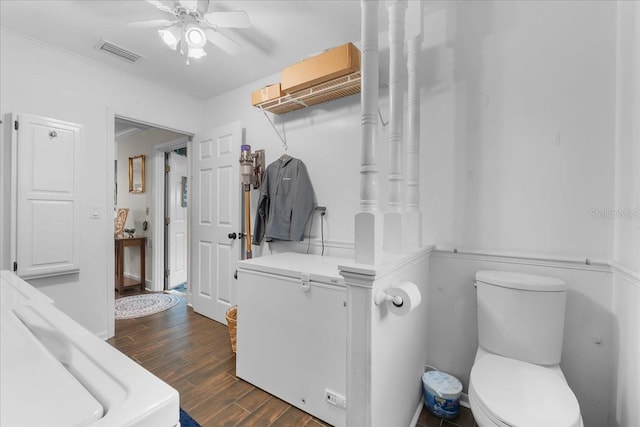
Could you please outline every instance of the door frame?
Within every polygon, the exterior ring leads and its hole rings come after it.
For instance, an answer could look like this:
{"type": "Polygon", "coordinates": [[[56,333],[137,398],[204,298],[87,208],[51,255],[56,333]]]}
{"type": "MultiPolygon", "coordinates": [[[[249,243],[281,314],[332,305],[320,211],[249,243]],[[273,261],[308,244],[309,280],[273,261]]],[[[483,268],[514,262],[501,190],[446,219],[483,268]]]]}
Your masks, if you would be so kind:
{"type": "MultiPolygon", "coordinates": [[[[188,173],[189,181],[191,181],[191,164],[190,157],[192,146],[193,135],[189,135],[185,134],[186,140],[182,138],[162,144],[155,145],[151,161],[153,166],[152,184],[154,189],[162,188],[163,192],[155,191],[152,194],[153,215],[152,218],[152,240],[154,247],[163,249],[161,250],[152,250],[152,291],[162,292],[164,289],[165,279],[164,275],[165,259],[165,235],[164,231],[165,205],[165,198],[166,194],[165,183],[165,153],[174,149],[186,147],[187,149],[188,173]]],[[[188,192],[187,213],[187,238],[190,242],[191,228],[190,214],[191,202],[191,192],[188,192]]],[[[189,304],[191,301],[191,293],[189,288],[187,298],[189,304]]],[[[188,242],[187,252],[187,258],[190,259],[190,247],[188,242]]],[[[187,281],[189,276],[189,263],[187,263],[187,281]]]]}
{"type": "Polygon", "coordinates": [[[115,128],[115,120],[118,118],[183,134],[193,139],[194,133],[161,125],[132,116],[125,114],[119,114],[111,107],[107,107],[106,112],[106,136],[107,140],[105,157],[107,165],[106,170],[107,174],[106,179],[106,197],[105,204],[108,218],[106,218],[107,226],[105,230],[105,234],[107,242],[111,242],[106,267],[107,286],[105,287],[107,306],[107,331],[106,336],[111,337],[115,336],[115,312],[112,308],[115,300],[114,284],[115,280],[115,246],[113,236],[113,226],[111,208],[113,207],[115,190],[114,185],[114,160],[116,159],[115,128]]]}

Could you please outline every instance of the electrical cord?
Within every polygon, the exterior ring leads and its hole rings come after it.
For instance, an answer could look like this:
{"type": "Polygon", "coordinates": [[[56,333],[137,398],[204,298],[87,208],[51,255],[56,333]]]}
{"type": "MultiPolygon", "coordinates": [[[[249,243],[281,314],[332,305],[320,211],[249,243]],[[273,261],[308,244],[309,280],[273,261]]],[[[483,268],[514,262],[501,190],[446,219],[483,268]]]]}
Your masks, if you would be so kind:
{"type": "MultiPolygon", "coordinates": [[[[324,256],[325,247],[324,236],[324,217],[326,214],[326,207],[316,207],[313,212],[320,211],[321,219],[320,217],[321,225],[321,239],[322,247],[321,256],[324,256]]],[[[312,212],[308,235],[308,241],[307,254],[311,253],[310,252],[311,236],[313,221],[314,216],[312,212]]]]}
{"type": "Polygon", "coordinates": [[[320,221],[321,219],[321,235],[322,249],[321,256],[324,256],[325,245],[324,242],[324,221],[325,211],[322,211],[320,221]]]}
{"type": "Polygon", "coordinates": [[[310,248],[311,237],[311,233],[313,221],[313,218],[314,216],[312,211],[311,219],[309,227],[308,238],[308,245],[307,252],[305,253],[309,254],[310,248]]]}

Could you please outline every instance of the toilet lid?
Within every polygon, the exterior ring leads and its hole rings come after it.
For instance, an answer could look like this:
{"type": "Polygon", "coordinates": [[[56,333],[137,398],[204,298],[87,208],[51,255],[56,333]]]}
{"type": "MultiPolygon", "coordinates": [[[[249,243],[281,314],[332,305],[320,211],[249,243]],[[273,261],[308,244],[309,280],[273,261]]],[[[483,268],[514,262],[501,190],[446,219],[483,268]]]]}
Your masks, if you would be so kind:
{"type": "Polygon", "coordinates": [[[562,377],[557,373],[550,369],[517,360],[489,354],[479,359],[472,368],[470,382],[478,400],[490,417],[508,425],[521,427],[534,426],[564,426],[571,427],[580,425],[580,408],[575,396],[562,377]]]}

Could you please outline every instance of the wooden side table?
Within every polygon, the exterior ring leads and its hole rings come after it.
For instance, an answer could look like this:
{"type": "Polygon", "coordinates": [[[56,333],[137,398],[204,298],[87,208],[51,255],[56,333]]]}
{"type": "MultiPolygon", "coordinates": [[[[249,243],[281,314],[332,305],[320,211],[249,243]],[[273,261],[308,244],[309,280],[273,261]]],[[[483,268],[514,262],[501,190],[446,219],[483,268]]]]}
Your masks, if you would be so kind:
{"type": "Polygon", "coordinates": [[[127,288],[139,286],[142,292],[145,288],[145,255],[146,237],[123,238],[115,237],[115,286],[120,295],[127,288]],[[132,279],[124,277],[124,249],[131,246],[138,246],[140,250],[140,280],[136,281],[132,279]]]}

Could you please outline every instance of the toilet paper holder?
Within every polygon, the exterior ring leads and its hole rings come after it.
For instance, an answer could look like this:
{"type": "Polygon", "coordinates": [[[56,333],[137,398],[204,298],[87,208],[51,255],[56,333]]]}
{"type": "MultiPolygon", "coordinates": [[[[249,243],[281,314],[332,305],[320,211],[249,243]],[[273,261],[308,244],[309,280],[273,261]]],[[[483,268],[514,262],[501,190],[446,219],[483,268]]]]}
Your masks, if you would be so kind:
{"type": "Polygon", "coordinates": [[[403,307],[404,302],[401,296],[397,295],[392,295],[386,290],[378,290],[374,297],[374,301],[375,305],[379,305],[385,302],[390,301],[397,307],[403,307]]]}

